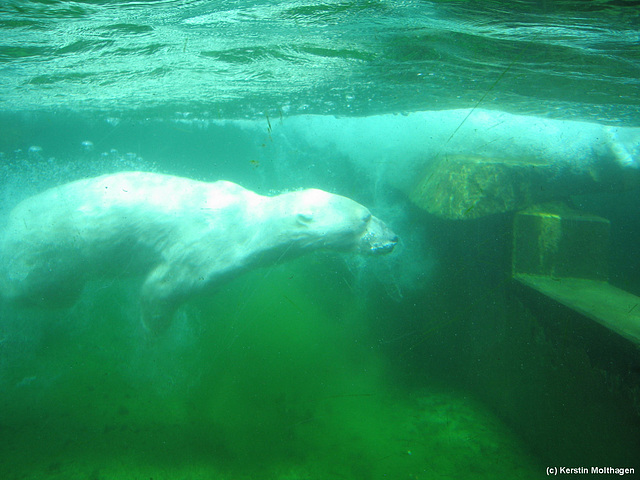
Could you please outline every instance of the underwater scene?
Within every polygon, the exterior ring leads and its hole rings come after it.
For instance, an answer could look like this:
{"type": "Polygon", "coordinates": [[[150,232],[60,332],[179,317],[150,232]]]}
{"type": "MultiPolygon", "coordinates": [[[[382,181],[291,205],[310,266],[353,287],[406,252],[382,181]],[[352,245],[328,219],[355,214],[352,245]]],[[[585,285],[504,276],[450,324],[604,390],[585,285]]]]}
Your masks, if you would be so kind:
{"type": "Polygon", "coordinates": [[[640,474],[640,97],[640,3],[633,0],[281,0],[7,0],[0,3],[0,478],[8,480],[217,480],[536,479],[549,476],[634,477],[640,474]]]}

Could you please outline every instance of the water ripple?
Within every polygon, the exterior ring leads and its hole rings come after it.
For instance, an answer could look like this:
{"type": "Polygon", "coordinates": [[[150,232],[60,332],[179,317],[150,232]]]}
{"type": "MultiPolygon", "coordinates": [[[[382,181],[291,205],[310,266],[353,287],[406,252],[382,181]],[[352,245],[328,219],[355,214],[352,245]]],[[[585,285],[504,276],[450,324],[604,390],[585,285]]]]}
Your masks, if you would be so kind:
{"type": "Polygon", "coordinates": [[[622,2],[592,2],[560,1],[547,5],[526,1],[433,2],[413,0],[325,0],[318,2],[300,0],[266,3],[255,0],[192,1],[176,0],[110,0],[60,1],[36,2],[8,1],[0,4],[0,107],[7,110],[67,109],[126,110],[165,107],[197,112],[222,111],[231,116],[250,116],[281,105],[299,106],[309,113],[361,114],[472,106],[482,97],[484,106],[519,111],[557,112],[560,105],[582,117],[605,116],[640,123],[640,49],[639,12],[622,2]]]}

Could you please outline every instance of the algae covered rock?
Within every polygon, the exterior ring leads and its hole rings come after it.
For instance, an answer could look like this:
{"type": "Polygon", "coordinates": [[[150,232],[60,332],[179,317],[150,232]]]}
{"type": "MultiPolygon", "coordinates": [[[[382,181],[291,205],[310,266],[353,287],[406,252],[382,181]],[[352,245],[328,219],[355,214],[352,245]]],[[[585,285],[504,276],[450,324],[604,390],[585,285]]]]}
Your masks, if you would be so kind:
{"type": "Polygon", "coordinates": [[[625,178],[625,172],[603,165],[593,164],[590,168],[567,166],[560,166],[535,159],[511,160],[470,156],[448,156],[429,163],[420,179],[408,193],[411,201],[431,214],[450,219],[471,219],[493,214],[521,210],[534,204],[564,198],[573,195],[623,189],[638,183],[636,171],[625,178]]]}

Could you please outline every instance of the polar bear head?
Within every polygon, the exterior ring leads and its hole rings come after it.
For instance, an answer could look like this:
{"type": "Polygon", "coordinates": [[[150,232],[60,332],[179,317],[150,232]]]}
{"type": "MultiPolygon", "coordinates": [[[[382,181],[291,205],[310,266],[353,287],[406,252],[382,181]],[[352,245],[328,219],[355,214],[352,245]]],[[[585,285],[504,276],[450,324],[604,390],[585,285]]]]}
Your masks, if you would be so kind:
{"type": "Polygon", "coordinates": [[[398,240],[397,235],[379,219],[371,214],[367,208],[348,198],[315,189],[309,189],[285,194],[279,196],[284,201],[283,205],[287,212],[287,217],[293,220],[292,230],[291,234],[302,249],[328,248],[333,250],[354,251],[365,254],[378,254],[391,253],[398,240]]]}

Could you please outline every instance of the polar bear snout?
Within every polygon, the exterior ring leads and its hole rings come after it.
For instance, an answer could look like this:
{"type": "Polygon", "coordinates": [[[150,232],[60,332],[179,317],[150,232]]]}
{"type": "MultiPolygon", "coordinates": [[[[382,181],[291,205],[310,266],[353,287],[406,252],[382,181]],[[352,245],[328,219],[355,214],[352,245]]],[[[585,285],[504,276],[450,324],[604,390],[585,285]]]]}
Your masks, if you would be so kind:
{"type": "Polygon", "coordinates": [[[376,217],[371,216],[366,229],[361,238],[360,247],[362,253],[374,255],[385,254],[390,253],[394,248],[398,241],[398,236],[383,222],[376,217]]]}

